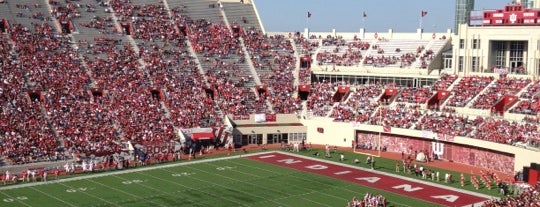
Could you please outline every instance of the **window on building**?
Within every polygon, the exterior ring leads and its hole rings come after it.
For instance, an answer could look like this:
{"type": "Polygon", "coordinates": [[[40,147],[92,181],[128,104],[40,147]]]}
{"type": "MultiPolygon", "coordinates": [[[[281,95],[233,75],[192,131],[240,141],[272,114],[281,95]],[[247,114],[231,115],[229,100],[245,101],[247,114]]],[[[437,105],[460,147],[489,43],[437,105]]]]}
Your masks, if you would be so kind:
{"type": "Polygon", "coordinates": [[[495,61],[495,67],[506,67],[506,54],[505,56],[506,49],[505,42],[499,41],[498,41],[493,44],[493,48],[495,61]]]}
{"type": "Polygon", "coordinates": [[[480,39],[473,39],[472,42],[472,48],[475,49],[479,49],[480,47],[480,39]]]}
{"type": "Polygon", "coordinates": [[[464,58],[463,56],[459,56],[458,65],[458,72],[463,72],[463,68],[464,58]]]}
{"type": "Polygon", "coordinates": [[[479,69],[479,58],[477,57],[472,57],[472,72],[480,72],[479,69]]]}
{"type": "Polygon", "coordinates": [[[464,49],[465,45],[465,40],[464,39],[460,39],[459,42],[459,47],[460,49],[464,49]]]}
{"type": "Polygon", "coordinates": [[[525,44],[525,42],[521,41],[510,42],[510,51],[509,58],[511,70],[512,73],[516,73],[523,74],[526,72],[524,69],[525,64],[523,56],[524,56],[525,44]]]}
{"type": "Polygon", "coordinates": [[[445,68],[452,68],[452,59],[450,58],[445,58],[444,67],[445,68]]]}

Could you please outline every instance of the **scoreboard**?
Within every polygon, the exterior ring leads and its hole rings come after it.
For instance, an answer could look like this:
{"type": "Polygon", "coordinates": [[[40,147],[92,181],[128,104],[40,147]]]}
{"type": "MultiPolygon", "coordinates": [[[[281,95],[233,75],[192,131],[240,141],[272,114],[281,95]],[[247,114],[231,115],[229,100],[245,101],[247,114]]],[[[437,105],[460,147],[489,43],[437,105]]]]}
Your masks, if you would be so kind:
{"type": "Polygon", "coordinates": [[[512,4],[504,7],[504,9],[493,10],[477,11],[471,11],[470,16],[470,20],[469,25],[474,26],[515,26],[540,25],[540,10],[534,9],[523,8],[523,6],[519,4],[512,4]]]}

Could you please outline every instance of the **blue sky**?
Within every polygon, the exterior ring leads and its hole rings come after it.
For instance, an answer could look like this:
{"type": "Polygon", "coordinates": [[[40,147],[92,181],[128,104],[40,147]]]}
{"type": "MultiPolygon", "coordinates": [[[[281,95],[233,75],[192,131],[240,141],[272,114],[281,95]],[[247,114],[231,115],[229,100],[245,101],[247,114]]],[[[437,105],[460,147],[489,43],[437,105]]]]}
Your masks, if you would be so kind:
{"type": "MultiPolygon", "coordinates": [[[[419,26],[421,13],[422,10],[429,12],[423,19],[423,27],[425,32],[444,32],[448,29],[454,29],[454,18],[455,0],[373,0],[369,1],[365,0],[254,0],[264,27],[267,32],[279,32],[302,31],[307,26],[314,32],[329,32],[334,29],[339,32],[358,32],[362,25],[362,14],[364,10],[367,15],[365,26],[367,32],[386,32],[390,28],[397,32],[415,32],[419,26]],[[306,22],[308,10],[313,14],[306,22]]],[[[475,5],[475,10],[490,9],[501,9],[512,0],[476,0],[475,5]]]]}

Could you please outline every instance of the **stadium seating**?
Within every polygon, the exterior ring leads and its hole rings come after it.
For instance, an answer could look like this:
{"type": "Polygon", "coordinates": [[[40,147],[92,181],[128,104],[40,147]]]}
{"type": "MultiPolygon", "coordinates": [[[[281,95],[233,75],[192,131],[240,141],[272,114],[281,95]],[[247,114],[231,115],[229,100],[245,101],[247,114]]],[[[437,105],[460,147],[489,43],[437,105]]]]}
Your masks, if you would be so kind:
{"type": "MultiPolygon", "coordinates": [[[[304,109],[296,91],[298,85],[311,85],[305,109],[314,116],[331,117],[334,121],[363,123],[408,129],[425,130],[456,136],[465,136],[504,144],[537,143],[539,137],[536,118],[538,81],[533,83],[528,79],[469,76],[458,77],[454,75],[443,76],[432,85],[417,87],[400,87],[395,102],[384,103],[378,102],[387,85],[380,83],[353,85],[347,82],[317,81],[311,80],[311,67],[298,67],[301,58],[308,58],[325,68],[337,66],[344,67],[381,66],[410,68],[416,61],[423,69],[446,44],[447,40],[405,40],[389,39],[365,40],[336,37],[316,37],[304,38],[300,33],[266,35],[259,28],[238,20],[240,13],[228,17],[232,25],[227,25],[217,8],[200,1],[171,1],[168,8],[162,1],[135,1],[112,0],[107,3],[84,0],[77,2],[49,1],[50,11],[44,6],[24,0],[16,4],[0,4],[0,11],[15,12],[12,16],[0,15],[13,22],[6,35],[1,36],[0,49],[1,77],[8,77],[0,83],[1,107],[0,133],[2,145],[0,153],[12,163],[22,163],[58,159],[69,152],[89,154],[113,153],[119,151],[126,140],[141,143],[167,142],[177,139],[175,129],[199,127],[222,127],[224,115],[230,114],[242,117],[255,113],[295,113],[304,109]],[[456,107],[474,110],[491,108],[500,96],[505,94],[517,95],[521,100],[510,112],[530,115],[522,122],[506,120],[496,117],[469,116],[456,113],[456,107]],[[417,104],[425,103],[438,90],[451,90],[451,96],[440,108],[432,111],[420,108],[417,104]],[[351,87],[350,95],[335,101],[334,96],[340,86],[351,87]]],[[[236,4],[230,3],[224,11],[238,12],[236,4]]]]}

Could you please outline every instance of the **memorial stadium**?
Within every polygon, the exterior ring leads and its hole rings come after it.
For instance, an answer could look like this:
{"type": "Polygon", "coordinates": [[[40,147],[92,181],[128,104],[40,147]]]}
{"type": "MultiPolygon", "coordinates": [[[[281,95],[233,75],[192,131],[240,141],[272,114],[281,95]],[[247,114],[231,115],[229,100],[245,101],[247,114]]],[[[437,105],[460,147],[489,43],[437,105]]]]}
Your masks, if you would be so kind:
{"type": "MultiPolygon", "coordinates": [[[[0,0],[0,204],[6,206],[364,206],[540,206],[540,128],[540,0],[523,0],[474,11],[474,0],[455,0],[455,27],[443,32],[425,32],[421,25],[415,32],[375,31],[358,28],[358,32],[314,32],[307,28],[284,32],[266,31],[254,0],[0,0]]],[[[418,15],[422,18],[429,14],[423,10],[418,15]]]]}

